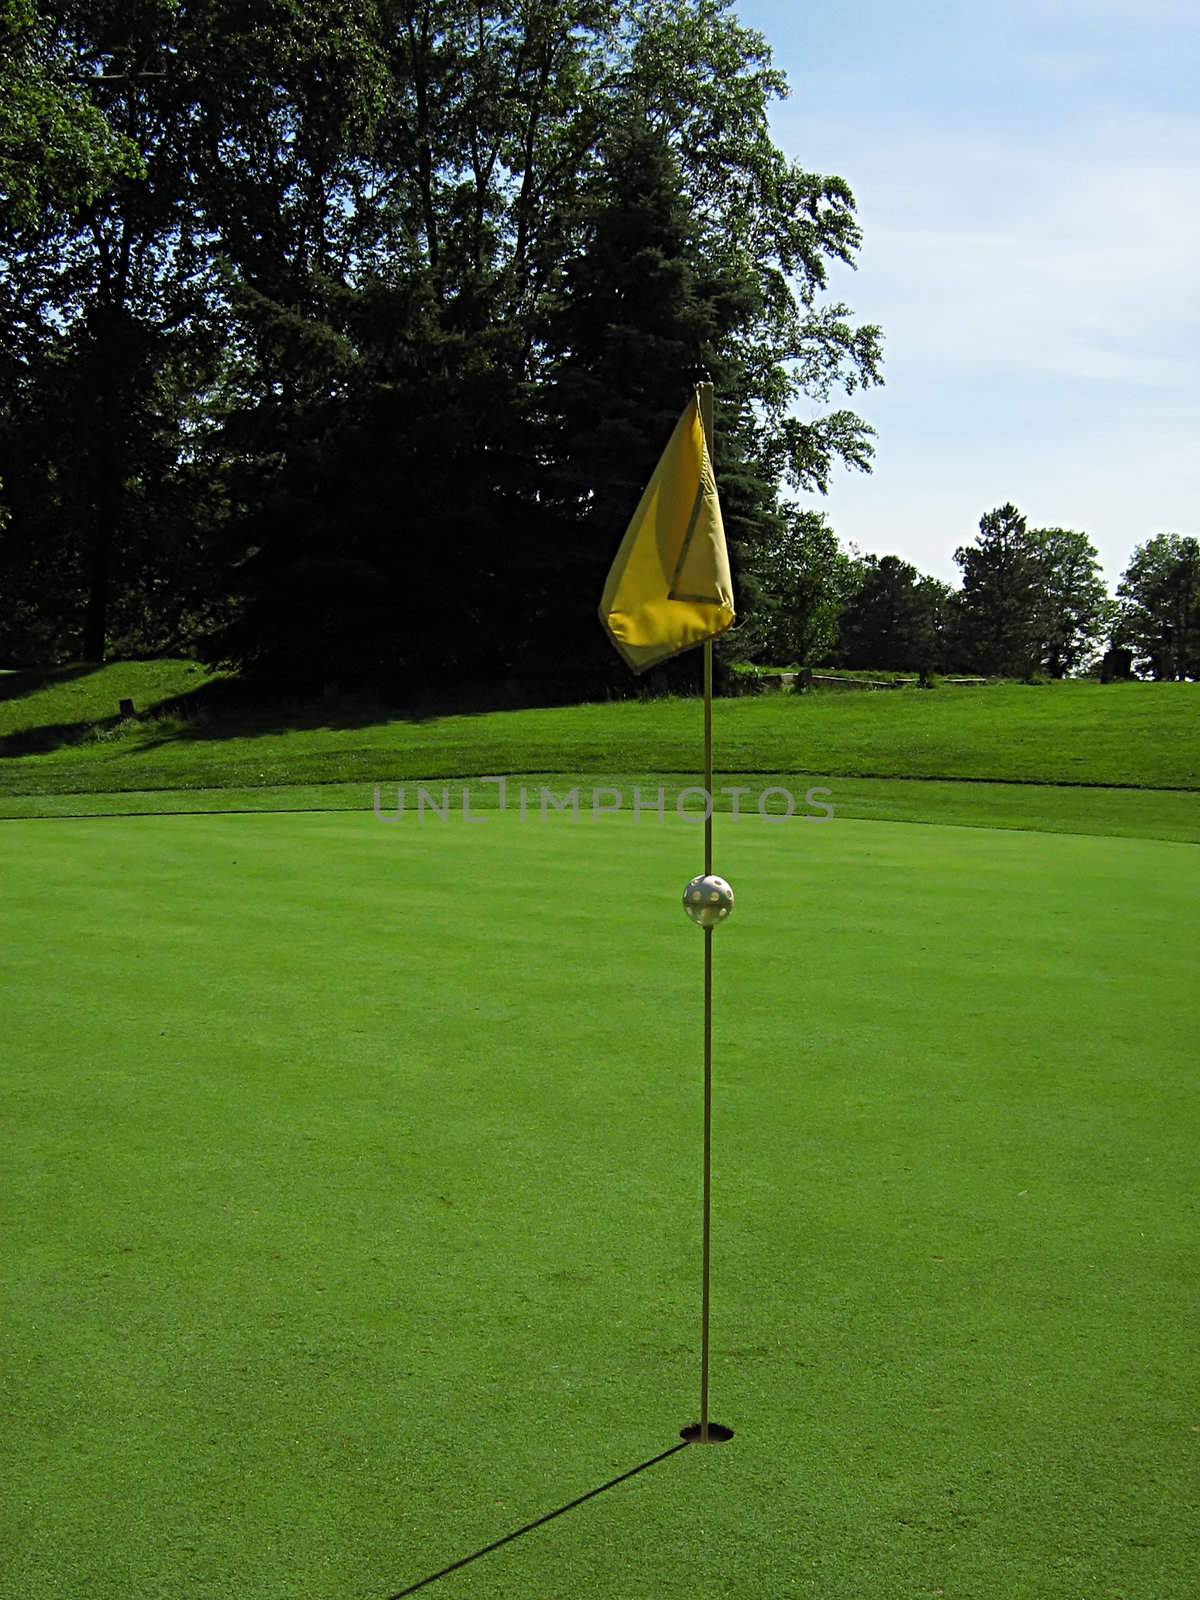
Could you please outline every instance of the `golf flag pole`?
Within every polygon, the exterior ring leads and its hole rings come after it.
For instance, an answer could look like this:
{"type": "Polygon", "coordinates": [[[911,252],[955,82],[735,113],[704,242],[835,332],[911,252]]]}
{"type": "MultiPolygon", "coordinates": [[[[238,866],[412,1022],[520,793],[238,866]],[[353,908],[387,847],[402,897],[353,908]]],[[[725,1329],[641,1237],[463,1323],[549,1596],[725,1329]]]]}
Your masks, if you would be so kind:
{"type": "MultiPolygon", "coordinates": [[[[710,1313],[712,1033],[712,948],[713,926],[704,926],[703,1117],[703,1203],[702,1244],[700,1444],[709,1444],[708,1392],[709,1386],[710,1313]]],[[[710,878],[713,871],[713,749],[712,723],[713,641],[708,638],[703,646],[705,837],[704,874],[710,878]]],[[[713,460],[713,385],[703,382],[698,388],[699,407],[709,459],[713,460]]]]}
{"type": "Polygon", "coordinates": [[[712,1061],[712,937],[715,927],[732,913],[734,898],[729,883],[713,874],[713,748],[712,729],[713,639],[731,627],[735,615],[727,547],[713,467],[713,386],[704,380],[683,411],[634,514],[609,573],[599,609],[603,627],[626,663],[638,674],[697,645],[703,645],[705,842],[704,873],[688,883],[683,896],[684,911],[704,931],[702,1272],[701,1293],[700,1418],[680,1431],[688,1443],[725,1442],[733,1430],[709,1420],[712,1061]]]}
{"type": "MultiPolygon", "coordinates": [[[[701,1358],[700,1443],[709,1444],[708,1393],[709,1381],[710,1313],[711,1164],[712,1042],[712,926],[704,927],[704,1012],[703,1035],[704,1069],[703,1102],[703,1210],[702,1235],[701,1358]]],[[[704,644],[705,733],[705,789],[708,812],[705,824],[705,876],[711,876],[712,860],[712,757],[711,724],[712,647],[710,640],[704,644]]]]}

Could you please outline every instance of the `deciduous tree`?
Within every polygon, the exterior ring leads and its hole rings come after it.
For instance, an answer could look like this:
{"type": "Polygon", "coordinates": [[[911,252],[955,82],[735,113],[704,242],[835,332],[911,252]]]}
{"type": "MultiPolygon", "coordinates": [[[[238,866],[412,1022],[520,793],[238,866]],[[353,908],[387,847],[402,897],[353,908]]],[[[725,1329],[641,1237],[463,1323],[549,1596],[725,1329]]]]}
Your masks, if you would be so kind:
{"type": "Polygon", "coordinates": [[[1114,631],[1114,644],[1133,648],[1138,669],[1157,679],[1179,680],[1200,677],[1200,540],[1175,534],[1158,534],[1136,548],[1117,588],[1119,611],[1114,631]]]}
{"type": "Polygon", "coordinates": [[[1034,529],[1030,535],[1039,566],[1037,629],[1041,669],[1056,679],[1080,670],[1095,659],[1112,620],[1113,607],[1101,572],[1098,553],[1086,533],[1062,528],[1034,529]]]}
{"type": "Polygon", "coordinates": [[[814,665],[829,661],[835,652],[842,609],[860,581],[860,569],[855,559],[844,551],[822,513],[792,509],[778,534],[749,555],[747,564],[759,592],[758,602],[744,629],[738,635],[739,648],[746,658],[774,665],[814,665]]]}

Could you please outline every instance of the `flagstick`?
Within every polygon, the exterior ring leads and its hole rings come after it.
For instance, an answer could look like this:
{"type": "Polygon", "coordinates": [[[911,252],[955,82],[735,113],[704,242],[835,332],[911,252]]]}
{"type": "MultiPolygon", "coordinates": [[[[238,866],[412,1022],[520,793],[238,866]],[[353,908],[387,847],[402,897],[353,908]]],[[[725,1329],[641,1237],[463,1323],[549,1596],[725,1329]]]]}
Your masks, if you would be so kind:
{"type": "MultiPolygon", "coordinates": [[[[708,1411],[710,1348],[711,1139],[712,1067],[712,926],[704,927],[704,1109],[701,1348],[700,1427],[683,1429],[683,1436],[701,1444],[723,1442],[732,1437],[732,1430],[719,1424],[710,1425],[708,1411]]],[[[705,876],[713,874],[713,748],[712,725],[713,649],[711,638],[703,643],[704,679],[704,789],[706,797],[705,837],[705,876]]],[[[708,381],[697,385],[700,416],[710,461],[714,460],[713,387],[708,381]]]]}
{"type": "MultiPolygon", "coordinates": [[[[708,1404],[709,1365],[710,1287],[712,1043],[712,926],[704,928],[704,1111],[701,1379],[701,1444],[709,1443],[708,1404]]],[[[704,642],[704,692],[705,788],[707,811],[705,826],[705,875],[712,872],[712,640],[704,642]]]]}
{"type": "Polygon", "coordinates": [[[628,527],[599,602],[601,623],[629,666],[637,672],[701,643],[704,648],[704,722],[705,870],[685,886],[682,909],[704,932],[704,1112],[700,1420],[680,1430],[685,1442],[717,1443],[733,1438],[733,1430],[709,1420],[712,1040],[712,929],[731,914],[735,900],[730,885],[713,873],[713,638],[735,622],[731,575],[714,469],[713,385],[704,374],[699,377],[628,527]]]}
{"type": "MultiPolygon", "coordinates": [[[[704,938],[704,1108],[700,1421],[681,1429],[681,1436],[688,1442],[706,1444],[724,1442],[733,1437],[733,1429],[709,1421],[708,1406],[710,1348],[711,1131],[712,1073],[712,925],[706,917],[693,917],[703,925],[704,938]]],[[[713,648],[711,638],[704,642],[704,791],[706,798],[705,831],[705,878],[712,877],[713,848],[713,749],[712,726],[713,648]]],[[[713,458],[713,385],[708,382],[697,383],[698,406],[709,460],[713,458]]],[[[729,915],[726,908],[719,915],[729,915]]]]}

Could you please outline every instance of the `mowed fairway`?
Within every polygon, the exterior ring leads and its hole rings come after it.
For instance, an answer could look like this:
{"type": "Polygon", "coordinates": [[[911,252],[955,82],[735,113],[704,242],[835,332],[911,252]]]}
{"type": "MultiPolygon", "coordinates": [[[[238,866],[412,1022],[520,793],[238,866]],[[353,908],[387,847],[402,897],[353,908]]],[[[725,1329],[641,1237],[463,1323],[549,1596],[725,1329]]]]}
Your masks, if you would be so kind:
{"type": "MultiPolygon", "coordinates": [[[[379,823],[367,812],[0,822],[6,1237],[2,1350],[5,1593],[39,1599],[380,1600],[668,1447],[697,1410],[701,937],[678,909],[681,886],[701,864],[699,829],[679,821],[379,823]]],[[[717,1595],[844,1600],[1036,1596],[1163,1600],[1195,1590],[1200,1453],[1195,928],[1200,852],[1185,843],[839,820],[821,825],[719,819],[716,862],[739,896],[733,923],[717,932],[713,1416],[738,1430],[728,1446],[689,1449],[428,1589],[429,1595],[558,1600],[717,1595]]]]}

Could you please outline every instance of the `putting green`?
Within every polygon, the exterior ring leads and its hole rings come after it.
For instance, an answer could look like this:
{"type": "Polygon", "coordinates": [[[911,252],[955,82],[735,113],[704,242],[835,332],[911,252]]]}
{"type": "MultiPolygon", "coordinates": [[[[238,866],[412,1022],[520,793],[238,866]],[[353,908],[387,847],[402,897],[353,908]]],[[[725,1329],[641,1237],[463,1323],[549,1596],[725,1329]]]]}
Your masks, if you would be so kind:
{"type": "MultiPolygon", "coordinates": [[[[7,1592],[40,1596],[381,1599],[668,1447],[696,1411],[701,946],[677,899],[700,862],[699,829],[679,821],[418,823],[339,813],[0,823],[9,1225],[2,1361],[7,1592]]],[[[1184,1595],[1195,1573],[1192,1514],[1200,1422],[1194,1279],[1197,996],[1194,934],[1200,851],[1170,842],[847,821],[818,824],[720,820],[715,866],[735,885],[738,910],[717,936],[713,1416],[738,1430],[732,1444],[685,1451],[428,1589],[439,1597],[811,1596],[813,1600],[1184,1595]]]]}

